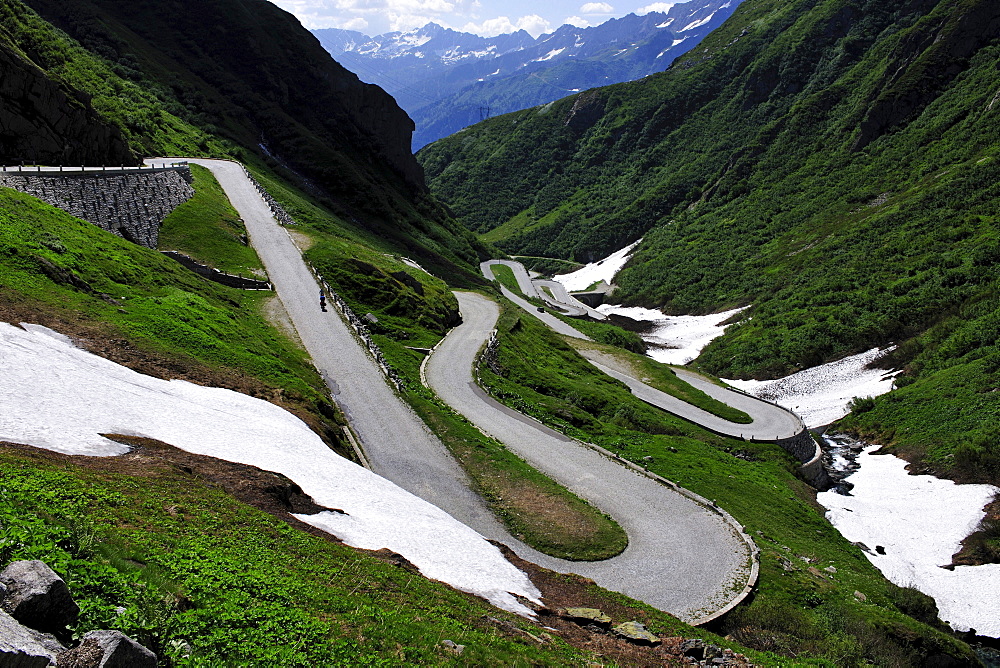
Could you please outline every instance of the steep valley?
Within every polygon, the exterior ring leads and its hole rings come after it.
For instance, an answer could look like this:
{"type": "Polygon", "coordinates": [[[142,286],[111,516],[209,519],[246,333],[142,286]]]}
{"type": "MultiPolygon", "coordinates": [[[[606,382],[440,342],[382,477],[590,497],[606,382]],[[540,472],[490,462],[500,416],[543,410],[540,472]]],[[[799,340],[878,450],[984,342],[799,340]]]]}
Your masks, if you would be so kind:
{"type": "Polygon", "coordinates": [[[831,0],[743,3],[726,23],[664,73],[643,80],[584,92],[547,106],[491,119],[419,152],[432,189],[468,227],[508,252],[589,262],[643,238],[630,261],[616,278],[615,302],[661,308],[668,313],[709,313],[752,304],[741,320],[707,348],[696,363],[704,370],[730,378],[773,378],[880,346],[898,345],[884,364],[902,371],[896,391],[875,400],[845,420],[842,426],[894,447],[921,468],[961,479],[996,483],[1000,478],[1000,405],[998,401],[998,273],[996,76],[998,12],[992,3],[948,0],[893,4],[831,0]]]}
{"type": "MultiPolygon", "coordinates": [[[[461,318],[453,289],[474,290],[500,306],[491,356],[476,368],[478,382],[504,409],[570,440],[592,444],[727,511],[755,544],[759,575],[752,594],[724,617],[700,628],[580,577],[552,572],[503,553],[539,587],[544,604],[533,621],[421,576],[414,565],[390,550],[355,550],[296,517],[318,509],[291,481],[273,473],[121,434],[131,452],[114,459],[63,455],[15,443],[0,443],[0,558],[45,560],[67,579],[84,610],[75,632],[118,627],[158,651],[161,665],[678,665],[717,652],[733,665],[978,665],[972,649],[938,619],[933,599],[887,581],[825,518],[795,460],[774,443],[721,436],[638,400],[624,384],[602,373],[555,333],[511,305],[478,273],[479,262],[502,254],[473,232],[488,233],[506,250],[577,260],[593,259],[646,235],[618,280],[621,299],[692,313],[753,304],[750,314],[696,361],[706,370],[769,376],[852,352],[861,341],[902,343],[892,362],[908,369],[899,389],[864,406],[843,423],[861,433],[889,434],[928,466],[986,481],[996,477],[996,256],[989,58],[993,52],[991,4],[926,0],[888,9],[873,2],[747,0],[700,50],[664,74],[491,120],[409,155],[411,122],[388,96],[337,66],[293,17],[260,0],[148,2],[0,0],[2,65],[0,163],[135,164],[153,156],[237,159],[293,221],[287,229],[309,262],[362,320],[402,388],[395,394],[466,469],[470,487],[517,539],[566,556],[597,534],[596,560],[628,548],[615,522],[481,432],[422,383],[422,362],[461,318]],[[663,640],[657,647],[639,646],[559,609],[600,608],[618,622],[635,619],[663,640]],[[553,518],[597,525],[593,532],[552,532],[553,518]]],[[[296,335],[272,323],[274,291],[243,291],[206,280],[153,249],[142,248],[22,193],[0,187],[0,321],[50,326],[93,353],[150,376],[231,389],[270,402],[302,419],[336,455],[359,461],[337,379],[321,376],[296,335]]],[[[214,176],[193,166],[194,196],[164,221],[159,244],[231,273],[262,273],[244,221],[214,176]]],[[[585,326],[607,356],[627,355],[640,344],[634,334],[596,321],[585,326]]]]}

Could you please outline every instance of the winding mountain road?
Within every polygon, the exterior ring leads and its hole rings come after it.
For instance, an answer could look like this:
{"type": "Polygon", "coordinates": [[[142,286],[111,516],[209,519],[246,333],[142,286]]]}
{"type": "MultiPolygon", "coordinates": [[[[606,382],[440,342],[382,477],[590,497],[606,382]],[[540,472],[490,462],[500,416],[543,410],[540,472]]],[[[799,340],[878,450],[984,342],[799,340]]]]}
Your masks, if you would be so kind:
{"type": "Polygon", "coordinates": [[[702,622],[734,604],[756,577],[750,544],[725,517],[710,507],[496,403],[472,383],[471,369],[474,357],[496,322],[498,305],[482,297],[457,292],[466,322],[451,332],[427,363],[428,382],[459,412],[467,411],[527,460],[614,517],[628,531],[630,544],[622,555],[594,563],[561,561],[540,553],[511,537],[469,485],[468,479],[440,441],[387,385],[384,377],[335,310],[320,311],[317,295],[319,288],[287,231],[279,226],[239,164],[227,161],[188,159],[211,170],[246,224],[248,233],[302,341],[362,443],[373,471],[441,508],[485,536],[507,544],[521,557],[557,571],[584,574],[608,589],[622,592],[691,622],[702,622]]]}
{"type": "MultiPolygon", "coordinates": [[[[721,387],[692,372],[681,369],[674,370],[678,377],[712,397],[751,416],[752,422],[744,424],[728,421],[646,384],[640,379],[606,365],[601,354],[583,348],[579,352],[601,371],[626,384],[636,397],[652,405],[716,433],[732,437],[765,441],[776,441],[792,438],[806,430],[801,419],[791,411],[748,395],[721,387]]],[[[545,323],[558,333],[578,339],[591,340],[587,336],[551,314],[541,312],[533,305],[501,286],[502,294],[522,308],[545,323]]],[[[481,270],[487,279],[496,280],[491,267],[500,264],[511,267],[523,292],[527,283],[534,290],[539,281],[531,279],[521,263],[507,260],[492,260],[481,263],[481,270]]]]}
{"type": "Polygon", "coordinates": [[[575,441],[491,399],[475,382],[471,373],[476,356],[497,323],[499,305],[476,293],[456,292],[463,318],[463,323],[451,331],[428,360],[425,371],[428,385],[450,406],[547,475],[616,519],[629,536],[629,545],[620,556],[601,562],[567,562],[544,556],[535,559],[536,563],[562,572],[571,571],[592,578],[601,586],[628,594],[692,622],[724,607],[746,583],[751,571],[749,546],[716,511],[614,460],[598,450],[575,441]]]}
{"type": "Polygon", "coordinates": [[[571,295],[562,283],[552,280],[532,278],[520,262],[504,260],[490,260],[480,264],[481,271],[490,281],[495,279],[491,266],[498,265],[504,265],[512,270],[519,288],[526,297],[533,298],[539,298],[553,308],[570,317],[589,317],[596,320],[607,320],[607,316],[599,311],[588,306],[571,295]]]}
{"type": "Polygon", "coordinates": [[[333,307],[323,312],[318,303],[319,286],[287,231],[278,224],[239,164],[220,160],[187,159],[211,170],[245,223],[250,239],[266,268],[270,279],[314,364],[327,382],[334,398],[347,417],[364,450],[373,471],[444,510],[460,521],[491,538],[504,534],[504,530],[480,497],[471,490],[467,477],[440,441],[386,383],[381,372],[333,307]]]}

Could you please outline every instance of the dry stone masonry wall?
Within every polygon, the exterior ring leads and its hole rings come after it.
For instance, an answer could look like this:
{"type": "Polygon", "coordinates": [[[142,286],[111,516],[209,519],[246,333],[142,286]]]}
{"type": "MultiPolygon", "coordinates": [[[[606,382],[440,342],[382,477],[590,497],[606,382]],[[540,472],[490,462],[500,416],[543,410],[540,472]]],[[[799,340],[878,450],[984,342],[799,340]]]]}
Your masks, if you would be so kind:
{"type": "Polygon", "coordinates": [[[0,185],[24,192],[137,244],[153,249],[157,247],[159,228],[166,216],[194,195],[189,168],[185,166],[138,170],[125,170],[54,172],[8,171],[0,173],[0,185]]]}
{"type": "Polygon", "coordinates": [[[395,370],[385,358],[381,350],[372,338],[369,329],[362,320],[357,316],[346,302],[325,280],[312,264],[308,264],[309,268],[320,284],[324,294],[329,296],[330,301],[338,310],[353,329],[356,335],[364,345],[386,378],[398,392],[405,391],[405,383],[395,370]]]}
{"type": "Polygon", "coordinates": [[[273,216],[278,223],[283,226],[295,225],[296,223],[290,214],[277,202],[244,166],[245,175],[258,192],[271,211],[273,216]]]}

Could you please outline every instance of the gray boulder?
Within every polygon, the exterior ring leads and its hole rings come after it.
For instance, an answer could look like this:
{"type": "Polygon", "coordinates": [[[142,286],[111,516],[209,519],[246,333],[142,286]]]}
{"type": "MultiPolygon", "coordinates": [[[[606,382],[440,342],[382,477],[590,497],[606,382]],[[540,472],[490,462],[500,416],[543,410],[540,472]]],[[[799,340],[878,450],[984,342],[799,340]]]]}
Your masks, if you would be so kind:
{"type": "Polygon", "coordinates": [[[613,630],[614,634],[630,642],[641,645],[654,646],[661,643],[661,639],[657,636],[649,631],[643,624],[637,621],[629,621],[614,627],[613,630]]]}
{"type": "Polygon", "coordinates": [[[7,668],[42,668],[55,664],[57,656],[66,650],[53,636],[33,630],[24,626],[6,612],[0,611],[0,666],[7,668]]]}
{"type": "Polygon", "coordinates": [[[58,634],[65,632],[67,626],[77,623],[80,609],[73,599],[65,582],[43,562],[37,561],[14,561],[0,573],[0,583],[7,588],[0,600],[0,607],[24,625],[36,630],[58,634]]]}
{"type": "Polygon", "coordinates": [[[558,610],[558,615],[563,618],[581,625],[593,625],[602,628],[608,628],[612,622],[612,618],[605,614],[600,609],[577,607],[572,607],[558,610]]]}
{"type": "Polygon", "coordinates": [[[58,656],[58,668],[155,668],[157,664],[157,656],[148,649],[117,630],[97,630],[86,633],[79,646],[58,656]]]}

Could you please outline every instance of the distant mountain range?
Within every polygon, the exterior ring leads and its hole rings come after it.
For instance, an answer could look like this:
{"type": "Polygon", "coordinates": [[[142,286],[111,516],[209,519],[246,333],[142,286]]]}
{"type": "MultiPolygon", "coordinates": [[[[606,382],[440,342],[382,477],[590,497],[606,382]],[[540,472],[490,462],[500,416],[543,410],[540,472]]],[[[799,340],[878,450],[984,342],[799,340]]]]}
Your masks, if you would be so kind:
{"type": "Polygon", "coordinates": [[[592,87],[633,80],[665,70],[675,58],[698,44],[703,37],[729,17],[742,0],[692,0],[672,6],[667,13],[653,12],[640,16],[633,14],[592,27],[580,28],[568,24],[551,33],[534,38],[524,31],[486,38],[449,29],[433,23],[413,31],[388,33],[373,37],[349,30],[325,29],[312,31],[337,61],[367,82],[377,84],[391,94],[416,123],[413,144],[414,150],[485,118],[549,102],[592,87]]]}

